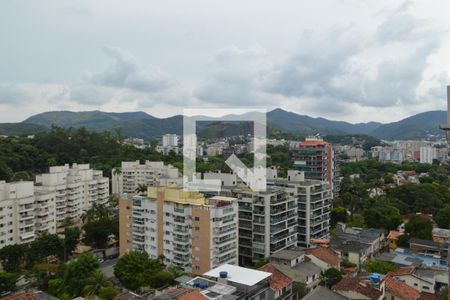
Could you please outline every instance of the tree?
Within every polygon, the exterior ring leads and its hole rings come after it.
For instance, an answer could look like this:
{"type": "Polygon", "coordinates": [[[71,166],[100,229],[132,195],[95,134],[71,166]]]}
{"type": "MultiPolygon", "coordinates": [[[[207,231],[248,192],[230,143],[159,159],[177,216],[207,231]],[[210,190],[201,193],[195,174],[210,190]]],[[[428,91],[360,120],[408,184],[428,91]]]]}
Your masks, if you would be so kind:
{"type": "Polygon", "coordinates": [[[369,228],[384,228],[388,230],[392,230],[397,228],[402,222],[402,217],[399,210],[395,207],[389,205],[383,206],[385,205],[376,205],[364,211],[364,218],[365,222],[369,228]]]}
{"type": "Polygon", "coordinates": [[[87,223],[83,226],[84,232],[85,232],[83,241],[84,243],[97,249],[103,249],[107,247],[108,243],[108,237],[112,234],[118,231],[113,227],[117,226],[115,222],[110,219],[102,218],[102,219],[91,221],[87,223]]]}
{"type": "Polygon", "coordinates": [[[309,290],[306,284],[307,283],[301,282],[297,284],[294,284],[293,290],[293,294],[296,295],[297,295],[297,299],[301,299],[306,296],[309,292],[309,290]]]}
{"type": "Polygon", "coordinates": [[[174,278],[173,274],[168,271],[164,270],[162,270],[158,272],[153,276],[151,276],[150,283],[150,285],[154,288],[159,288],[173,284],[174,280],[174,278]]]}
{"type": "Polygon", "coordinates": [[[16,244],[12,245],[7,245],[0,249],[0,258],[1,264],[3,268],[6,272],[18,272],[21,268],[25,262],[25,253],[27,249],[27,246],[22,244],[16,244]]]}
{"type": "Polygon", "coordinates": [[[145,194],[147,191],[147,185],[143,184],[138,184],[138,185],[135,190],[135,191],[141,195],[145,195],[145,194]]]}
{"type": "Polygon", "coordinates": [[[324,282],[327,287],[330,288],[337,283],[342,280],[342,272],[335,268],[329,268],[324,272],[323,279],[324,282]]]}
{"type": "Polygon", "coordinates": [[[94,271],[93,272],[90,277],[86,280],[86,284],[83,290],[83,294],[87,296],[99,295],[100,291],[104,288],[109,287],[112,285],[107,279],[104,275],[101,270],[98,269],[94,271]]]}
{"type": "Polygon", "coordinates": [[[337,223],[340,222],[346,223],[347,222],[348,214],[346,209],[342,207],[336,207],[332,209],[330,219],[331,225],[332,227],[336,226],[337,223]]]}
{"type": "Polygon", "coordinates": [[[93,253],[89,252],[83,252],[77,260],[72,261],[67,264],[64,274],[64,283],[65,291],[74,297],[82,295],[83,289],[87,284],[89,279],[93,274],[99,267],[98,261],[96,257],[93,253]]]}
{"type": "Polygon", "coordinates": [[[124,286],[128,289],[135,291],[142,287],[151,285],[152,278],[158,273],[163,270],[163,265],[159,259],[150,259],[146,252],[135,251],[131,251],[122,256],[117,262],[114,268],[114,274],[124,286]]]}
{"type": "Polygon", "coordinates": [[[405,230],[409,237],[410,238],[415,238],[431,240],[432,238],[432,233],[433,225],[429,218],[419,215],[413,215],[406,224],[405,226],[405,230]]]}
{"type": "Polygon", "coordinates": [[[73,227],[65,226],[64,231],[64,237],[63,241],[64,247],[64,261],[65,261],[71,256],[73,252],[76,248],[80,240],[80,236],[81,232],[77,227],[73,227]]]}
{"type": "Polygon", "coordinates": [[[444,228],[449,229],[450,227],[450,205],[448,205],[446,206],[440,210],[439,210],[434,219],[434,220],[440,228],[444,228]]]}
{"type": "Polygon", "coordinates": [[[52,256],[62,259],[64,255],[64,248],[63,241],[55,234],[51,234],[44,232],[38,236],[35,240],[30,243],[29,251],[27,252],[28,258],[28,262],[32,264],[42,262],[48,258],[52,256]]]}
{"type": "Polygon", "coordinates": [[[16,283],[17,279],[18,279],[16,274],[12,273],[4,272],[0,272],[0,293],[8,292],[12,292],[16,290],[16,283]]]}
{"type": "Polygon", "coordinates": [[[395,265],[388,262],[381,261],[377,260],[373,260],[371,261],[367,261],[364,266],[365,270],[370,273],[374,273],[387,274],[388,272],[392,272],[397,270],[397,268],[395,265]]]}
{"type": "Polygon", "coordinates": [[[109,300],[113,300],[119,293],[119,291],[113,287],[112,286],[101,288],[98,294],[98,296],[102,299],[109,300]]]}

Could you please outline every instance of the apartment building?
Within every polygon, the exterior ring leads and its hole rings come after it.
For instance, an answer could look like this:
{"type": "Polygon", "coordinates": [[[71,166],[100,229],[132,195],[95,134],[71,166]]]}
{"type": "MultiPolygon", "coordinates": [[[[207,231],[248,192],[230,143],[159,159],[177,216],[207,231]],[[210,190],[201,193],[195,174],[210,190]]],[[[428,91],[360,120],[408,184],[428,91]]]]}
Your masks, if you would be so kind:
{"type": "Polygon", "coordinates": [[[290,196],[296,198],[297,208],[298,232],[297,245],[301,247],[311,247],[311,240],[329,238],[331,203],[332,193],[328,183],[323,181],[305,179],[303,172],[293,170],[289,170],[286,179],[280,178],[268,181],[268,186],[278,187],[288,192],[290,196]]]}
{"type": "Polygon", "coordinates": [[[71,166],[67,165],[50,167],[49,173],[41,174],[36,176],[35,190],[42,194],[51,192],[55,194],[56,223],[58,228],[62,229],[63,221],[67,218],[71,219],[74,223],[80,222],[82,214],[91,208],[94,203],[106,204],[109,197],[109,179],[103,176],[102,171],[90,169],[89,164],[74,164],[71,166]]]}
{"type": "Polygon", "coordinates": [[[37,234],[45,232],[52,234],[56,233],[57,224],[56,217],[56,195],[54,192],[38,191],[34,191],[35,203],[35,229],[37,234]]]}
{"type": "Polygon", "coordinates": [[[127,194],[137,194],[136,188],[142,184],[146,186],[163,186],[175,184],[176,185],[181,185],[182,179],[179,175],[178,169],[169,164],[170,165],[164,165],[164,163],[159,161],[154,162],[152,161],[146,161],[143,165],[139,161],[121,162],[121,168],[112,169],[112,193],[116,195],[127,194]]]}
{"type": "Polygon", "coordinates": [[[35,237],[35,212],[33,181],[26,181],[7,183],[4,181],[0,181],[0,248],[7,245],[27,243],[33,241],[35,237]]]}
{"type": "Polygon", "coordinates": [[[133,195],[124,195],[119,204],[120,244],[120,251],[121,255],[131,250],[137,250],[146,251],[153,259],[163,254],[165,264],[178,266],[186,272],[196,274],[200,274],[225,263],[238,264],[238,204],[236,199],[231,197],[216,196],[205,198],[202,193],[187,192],[175,187],[148,187],[148,197],[133,195]]]}
{"type": "Polygon", "coordinates": [[[328,182],[333,193],[333,197],[337,196],[339,192],[339,180],[337,172],[338,164],[332,144],[325,141],[321,138],[317,136],[306,137],[305,141],[299,143],[299,148],[294,155],[294,169],[305,172],[305,178],[310,179],[328,182]]]}
{"type": "Polygon", "coordinates": [[[166,155],[170,153],[168,152],[174,151],[177,155],[180,151],[179,144],[180,137],[178,135],[174,134],[166,134],[162,136],[162,145],[157,145],[156,150],[166,155]]]}
{"type": "Polygon", "coordinates": [[[297,245],[297,199],[281,188],[269,188],[264,192],[256,192],[246,188],[241,189],[236,188],[231,191],[231,194],[238,199],[239,207],[239,263],[242,265],[250,264],[270,256],[274,252],[297,245]]]}
{"type": "Polygon", "coordinates": [[[432,163],[434,159],[438,159],[438,149],[434,147],[430,146],[425,146],[427,147],[420,147],[420,163],[426,163],[430,164],[432,163]]]}

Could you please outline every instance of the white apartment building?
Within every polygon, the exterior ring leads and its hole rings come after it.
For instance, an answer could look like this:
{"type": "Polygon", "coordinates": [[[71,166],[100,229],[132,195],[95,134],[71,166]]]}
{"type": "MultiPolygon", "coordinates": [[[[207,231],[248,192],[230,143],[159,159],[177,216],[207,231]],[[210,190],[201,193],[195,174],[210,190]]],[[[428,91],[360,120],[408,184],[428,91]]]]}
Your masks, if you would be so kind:
{"type": "Polygon", "coordinates": [[[139,185],[142,184],[146,186],[160,186],[175,185],[180,186],[182,183],[182,179],[179,175],[179,170],[171,165],[166,165],[162,162],[145,161],[145,163],[141,165],[140,161],[121,162],[121,169],[112,169],[112,193],[116,195],[127,194],[137,194],[136,190],[139,185]]]}
{"type": "Polygon", "coordinates": [[[439,155],[438,151],[439,150],[434,147],[430,146],[425,146],[427,147],[420,147],[420,163],[426,163],[430,164],[432,163],[434,159],[438,159],[439,155]]]}
{"type": "Polygon", "coordinates": [[[81,219],[82,214],[91,208],[94,203],[106,204],[109,197],[109,179],[103,176],[102,171],[94,170],[90,169],[89,164],[74,164],[70,167],[68,163],[67,165],[50,167],[49,173],[41,174],[36,176],[36,183],[35,190],[41,192],[51,192],[55,193],[56,217],[57,227],[61,228],[63,222],[66,218],[70,218],[74,223],[78,223],[81,219]]]}
{"type": "Polygon", "coordinates": [[[37,234],[44,232],[52,234],[56,233],[57,224],[56,217],[56,195],[54,192],[38,191],[34,191],[35,201],[35,228],[37,234]]]}
{"type": "Polygon", "coordinates": [[[179,136],[175,134],[166,134],[162,136],[162,146],[165,147],[178,147],[179,140],[179,136]]]}
{"type": "Polygon", "coordinates": [[[4,181],[0,181],[0,248],[1,248],[7,245],[28,243],[34,240],[35,236],[35,215],[34,194],[33,181],[26,181],[7,183],[4,181]]]}
{"type": "Polygon", "coordinates": [[[133,249],[147,252],[153,259],[164,254],[164,263],[168,265],[176,265],[186,272],[196,274],[202,274],[207,270],[226,263],[233,264],[238,264],[238,205],[235,198],[216,196],[205,199],[201,193],[185,192],[180,188],[158,187],[148,187],[148,198],[140,196],[128,196],[120,200],[119,208],[120,240],[120,251],[121,255],[133,249]]]}

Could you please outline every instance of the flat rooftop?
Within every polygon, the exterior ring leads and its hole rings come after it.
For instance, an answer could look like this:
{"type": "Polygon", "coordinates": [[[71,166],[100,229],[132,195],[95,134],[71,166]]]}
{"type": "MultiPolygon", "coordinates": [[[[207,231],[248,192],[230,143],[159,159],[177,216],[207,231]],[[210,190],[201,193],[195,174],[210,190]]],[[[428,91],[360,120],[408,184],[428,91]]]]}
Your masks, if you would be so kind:
{"type": "Polygon", "coordinates": [[[269,277],[272,275],[271,273],[252,269],[242,267],[229,264],[224,264],[203,274],[205,276],[217,278],[220,278],[220,272],[224,271],[228,273],[226,278],[229,282],[233,282],[238,284],[242,284],[248,286],[252,286],[269,277]]]}

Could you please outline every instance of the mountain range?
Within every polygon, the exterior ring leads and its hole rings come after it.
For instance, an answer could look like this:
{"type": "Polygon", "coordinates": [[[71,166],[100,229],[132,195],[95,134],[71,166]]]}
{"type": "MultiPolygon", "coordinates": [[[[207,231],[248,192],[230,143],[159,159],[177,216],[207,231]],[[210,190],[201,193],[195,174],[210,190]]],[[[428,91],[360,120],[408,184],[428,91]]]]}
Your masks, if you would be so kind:
{"type": "MultiPolygon", "coordinates": [[[[183,126],[183,116],[177,115],[166,118],[158,118],[143,112],[135,112],[115,113],[96,111],[73,112],[69,111],[52,111],[34,115],[20,123],[0,123],[0,135],[28,135],[49,129],[53,124],[63,127],[84,127],[89,130],[100,131],[114,131],[121,128],[123,135],[147,139],[158,138],[162,135],[168,133],[182,134],[183,126]]],[[[348,135],[364,134],[387,140],[427,139],[442,135],[438,127],[440,123],[446,123],[446,111],[431,111],[417,114],[399,121],[385,124],[374,122],[352,124],[347,122],[330,120],[323,118],[317,118],[286,111],[282,109],[275,109],[266,114],[269,131],[276,130],[281,132],[297,134],[348,135]]],[[[248,133],[253,126],[244,126],[234,122],[226,122],[208,121],[196,126],[206,136],[211,136],[217,133],[222,136],[248,133]]]]}

